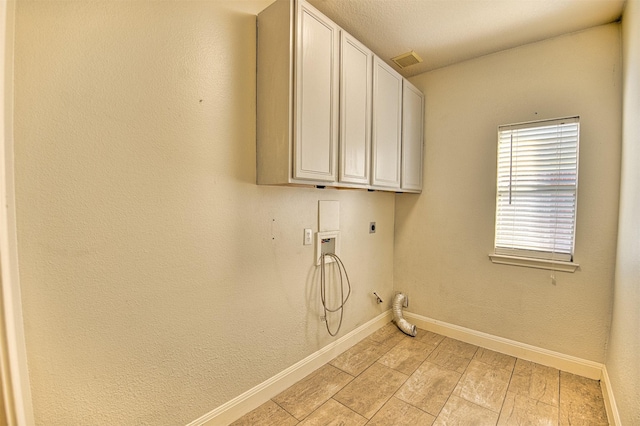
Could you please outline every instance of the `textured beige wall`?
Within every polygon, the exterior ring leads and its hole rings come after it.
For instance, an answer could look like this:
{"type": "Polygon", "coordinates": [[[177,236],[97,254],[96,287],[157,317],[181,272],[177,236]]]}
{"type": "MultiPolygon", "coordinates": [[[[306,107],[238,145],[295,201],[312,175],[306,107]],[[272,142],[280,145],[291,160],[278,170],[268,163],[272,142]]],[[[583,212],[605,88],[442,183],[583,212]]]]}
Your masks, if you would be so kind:
{"type": "Polygon", "coordinates": [[[378,315],[389,306],[375,304],[373,290],[389,300],[392,295],[394,194],[255,186],[255,15],[271,1],[91,2],[69,1],[24,1],[17,4],[15,95],[15,124],[19,254],[28,355],[36,423],[50,425],[97,424],[184,424],[201,416],[333,341],[319,321],[319,296],[311,246],[302,246],[303,228],[317,229],[317,201],[323,199],[341,201],[342,255],[354,287],[340,336],[378,315]],[[378,223],[376,235],[367,233],[370,220],[378,223]]]}
{"type": "Polygon", "coordinates": [[[506,51],[433,71],[413,78],[412,82],[426,94],[425,133],[425,188],[421,196],[397,197],[396,202],[394,289],[408,293],[412,312],[479,331],[594,361],[603,362],[609,329],[616,237],[620,151],[621,78],[619,25],[612,24],[506,51]],[[550,271],[492,264],[487,256],[493,250],[494,232],[497,126],[504,124],[572,115],[581,115],[580,167],[575,258],[581,268],[575,273],[556,273],[557,285],[551,285],[550,271]]]}
{"type": "Polygon", "coordinates": [[[622,23],[623,69],[623,121],[622,166],[616,276],[614,289],[612,326],[606,361],[606,365],[623,425],[636,425],[640,423],[640,231],[640,0],[628,0],[622,23]]]}

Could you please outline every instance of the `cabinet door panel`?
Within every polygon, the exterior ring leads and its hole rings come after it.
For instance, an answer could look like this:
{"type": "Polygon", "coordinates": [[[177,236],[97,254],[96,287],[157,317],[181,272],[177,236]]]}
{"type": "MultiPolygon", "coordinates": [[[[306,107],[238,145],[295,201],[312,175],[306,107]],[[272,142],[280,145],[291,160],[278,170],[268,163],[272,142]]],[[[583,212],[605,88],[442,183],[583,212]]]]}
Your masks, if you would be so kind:
{"type": "Polygon", "coordinates": [[[402,81],[401,76],[378,58],[374,56],[373,91],[373,123],[372,146],[372,185],[390,188],[400,188],[401,143],[402,81]]]}
{"type": "Polygon", "coordinates": [[[424,96],[420,91],[405,80],[403,83],[403,104],[402,159],[402,189],[411,190],[422,190],[423,145],[424,100],[424,96]]]}
{"type": "Polygon", "coordinates": [[[371,133],[371,106],[372,52],[343,30],[341,36],[340,111],[340,156],[339,181],[367,185],[369,181],[371,133]]]}
{"type": "Polygon", "coordinates": [[[296,46],[296,107],[294,156],[294,177],[298,179],[307,179],[319,181],[336,181],[336,160],[338,96],[338,83],[337,76],[339,31],[336,25],[318,13],[304,2],[299,2],[298,23],[296,46]]]}

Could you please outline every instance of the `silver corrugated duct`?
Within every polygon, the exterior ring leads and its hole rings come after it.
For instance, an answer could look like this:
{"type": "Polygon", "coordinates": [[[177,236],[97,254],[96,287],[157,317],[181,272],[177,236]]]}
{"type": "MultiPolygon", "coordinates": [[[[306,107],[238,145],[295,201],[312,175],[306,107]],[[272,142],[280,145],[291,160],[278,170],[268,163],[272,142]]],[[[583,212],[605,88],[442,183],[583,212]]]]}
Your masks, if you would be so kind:
{"type": "Polygon", "coordinates": [[[402,309],[404,307],[408,307],[408,298],[402,293],[397,293],[394,298],[392,305],[393,316],[393,320],[401,331],[410,336],[415,337],[417,333],[417,327],[409,322],[403,318],[402,309]]]}

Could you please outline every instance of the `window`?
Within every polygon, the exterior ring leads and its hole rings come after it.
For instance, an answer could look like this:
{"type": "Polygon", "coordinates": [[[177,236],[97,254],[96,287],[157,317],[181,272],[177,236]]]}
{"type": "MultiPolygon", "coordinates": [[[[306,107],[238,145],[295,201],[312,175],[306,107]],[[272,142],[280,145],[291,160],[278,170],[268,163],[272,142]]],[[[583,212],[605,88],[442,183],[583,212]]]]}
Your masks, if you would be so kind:
{"type": "Polygon", "coordinates": [[[498,129],[497,194],[495,232],[495,251],[491,258],[496,263],[505,263],[549,269],[574,271],[578,266],[573,261],[577,197],[579,129],[579,117],[566,118],[501,126],[498,129]]]}

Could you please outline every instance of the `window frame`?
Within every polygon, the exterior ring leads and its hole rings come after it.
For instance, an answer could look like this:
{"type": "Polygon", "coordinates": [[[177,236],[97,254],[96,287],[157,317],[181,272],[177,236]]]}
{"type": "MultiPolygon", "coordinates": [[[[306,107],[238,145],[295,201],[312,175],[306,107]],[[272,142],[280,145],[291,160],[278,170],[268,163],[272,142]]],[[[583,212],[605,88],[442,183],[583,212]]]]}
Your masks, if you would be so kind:
{"type": "MultiPolygon", "coordinates": [[[[493,252],[489,256],[493,263],[521,266],[569,272],[574,272],[580,266],[574,260],[576,235],[577,211],[580,128],[580,116],[575,116],[525,122],[498,126],[497,133],[496,188],[496,195],[494,231],[494,243],[493,252]],[[515,241],[512,245],[506,244],[499,246],[499,221],[505,217],[504,202],[500,197],[504,198],[504,185],[500,185],[501,178],[509,178],[509,204],[511,204],[512,179],[514,175],[511,165],[515,157],[513,152],[508,152],[509,166],[508,177],[501,171],[500,166],[505,164],[500,162],[501,152],[501,135],[513,135],[514,131],[527,131],[536,132],[535,129],[575,122],[577,133],[575,139],[575,176],[573,190],[573,210],[570,249],[567,253],[566,249],[561,253],[555,252],[556,240],[552,243],[550,251],[531,248],[537,244],[528,242],[526,238],[515,241]],[[529,244],[528,248],[519,248],[514,246],[524,246],[529,244]],[[501,204],[503,209],[501,217],[501,204]]],[[[537,146],[534,151],[535,156],[543,154],[537,146]]],[[[536,186],[545,182],[534,180],[536,186]]],[[[553,141],[559,146],[555,149],[560,149],[561,142],[553,141]]],[[[513,237],[516,232],[513,228],[510,237],[513,237]]],[[[536,170],[534,176],[541,173],[540,169],[536,170]]],[[[531,220],[536,214],[524,218],[531,220]]],[[[541,207],[550,207],[553,203],[541,207]]],[[[554,218],[561,213],[556,212],[554,218]]],[[[511,145],[513,140],[511,136],[511,145]]]]}

